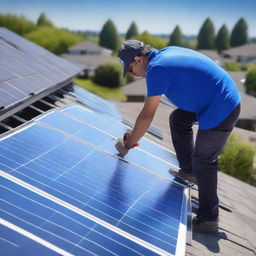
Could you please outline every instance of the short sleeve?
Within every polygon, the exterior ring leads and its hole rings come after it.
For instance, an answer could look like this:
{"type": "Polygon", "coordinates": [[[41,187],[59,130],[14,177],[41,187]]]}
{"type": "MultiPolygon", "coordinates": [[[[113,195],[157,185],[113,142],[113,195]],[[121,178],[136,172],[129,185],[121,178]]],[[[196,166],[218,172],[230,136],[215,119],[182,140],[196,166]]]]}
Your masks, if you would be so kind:
{"type": "Polygon", "coordinates": [[[169,83],[170,79],[169,78],[168,71],[165,67],[159,66],[155,66],[148,69],[146,79],[147,89],[147,95],[148,97],[152,96],[156,96],[164,94],[168,91],[169,83]]]}

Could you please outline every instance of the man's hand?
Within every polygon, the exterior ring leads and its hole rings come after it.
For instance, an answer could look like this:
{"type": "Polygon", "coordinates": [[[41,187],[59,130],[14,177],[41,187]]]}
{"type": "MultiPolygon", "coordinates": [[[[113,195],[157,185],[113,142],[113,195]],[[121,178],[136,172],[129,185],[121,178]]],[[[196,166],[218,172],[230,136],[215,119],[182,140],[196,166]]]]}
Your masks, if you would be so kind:
{"type": "Polygon", "coordinates": [[[137,143],[131,146],[129,144],[129,140],[132,134],[132,132],[130,131],[128,131],[124,134],[123,139],[118,139],[118,140],[115,146],[118,151],[122,157],[126,155],[128,153],[129,149],[133,148],[137,146],[139,146],[139,144],[137,144],[137,143]]]}
{"type": "Polygon", "coordinates": [[[129,149],[127,149],[123,139],[118,139],[117,144],[116,142],[115,146],[119,153],[121,157],[123,157],[128,153],[129,149]]]}

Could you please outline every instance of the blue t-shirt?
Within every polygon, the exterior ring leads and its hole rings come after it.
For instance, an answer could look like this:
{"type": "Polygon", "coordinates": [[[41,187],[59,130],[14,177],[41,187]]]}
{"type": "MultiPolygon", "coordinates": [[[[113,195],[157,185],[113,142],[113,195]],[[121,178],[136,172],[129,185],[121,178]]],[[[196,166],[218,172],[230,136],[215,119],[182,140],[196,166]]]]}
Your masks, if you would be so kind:
{"type": "Polygon", "coordinates": [[[234,109],[240,103],[240,97],[235,84],[227,72],[222,69],[219,65],[207,57],[195,51],[184,48],[171,46],[160,50],[153,49],[149,56],[146,76],[147,90],[147,97],[165,94],[164,95],[176,106],[181,109],[196,113],[200,129],[209,129],[218,126],[234,109]]]}

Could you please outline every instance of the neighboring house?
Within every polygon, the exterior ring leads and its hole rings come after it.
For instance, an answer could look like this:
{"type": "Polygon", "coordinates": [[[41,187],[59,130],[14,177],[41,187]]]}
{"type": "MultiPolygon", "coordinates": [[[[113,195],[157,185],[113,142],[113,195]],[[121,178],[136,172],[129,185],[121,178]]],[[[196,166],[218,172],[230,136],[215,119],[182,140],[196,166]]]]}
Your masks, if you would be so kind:
{"type": "Polygon", "coordinates": [[[241,96],[241,111],[237,125],[237,127],[243,128],[244,129],[256,131],[256,98],[246,93],[244,85],[246,72],[229,72],[230,76],[232,77],[236,84],[241,96]]]}
{"type": "Polygon", "coordinates": [[[63,58],[77,65],[82,68],[83,72],[79,76],[86,77],[91,76],[94,74],[94,70],[101,64],[111,59],[112,57],[111,58],[112,51],[103,47],[102,47],[95,43],[88,41],[84,41],[70,48],[69,48],[67,53],[62,55],[63,58]]]}
{"type": "Polygon", "coordinates": [[[243,63],[256,63],[256,43],[251,43],[249,44],[244,45],[237,47],[235,47],[225,51],[224,50],[222,56],[223,54],[224,59],[231,59],[231,60],[243,63]]]}
{"type": "Polygon", "coordinates": [[[126,85],[121,88],[125,95],[126,95],[128,103],[129,102],[143,102],[145,99],[147,93],[146,90],[146,79],[142,78],[138,79],[136,79],[136,80],[126,85]]]}
{"type": "Polygon", "coordinates": [[[223,63],[222,56],[218,54],[219,53],[215,50],[198,50],[198,52],[210,58],[214,61],[221,66],[223,65],[223,63]]]}

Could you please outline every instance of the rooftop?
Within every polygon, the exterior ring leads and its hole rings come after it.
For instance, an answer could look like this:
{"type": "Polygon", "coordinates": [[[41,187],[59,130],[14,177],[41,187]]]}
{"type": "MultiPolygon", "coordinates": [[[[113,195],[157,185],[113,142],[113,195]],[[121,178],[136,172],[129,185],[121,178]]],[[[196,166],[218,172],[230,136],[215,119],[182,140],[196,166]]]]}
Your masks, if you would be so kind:
{"type": "MultiPolygon", "coordinates": [[[[218,235],[211,235],[194,233],[193,236],[192,246],[187,245],[186,250],[186,255],[200,256],[203,255],[255,255],[256,251],[256,226],[254,225],[256,222],[256,200],[255,198],[256,188],[221,172],[219,172],[219,178],[218,191],[220,202],[220,231],[218,235]]],[[[151,139],[173,151],[173,146],[171,140],[168,121],[170,113],[173,109],[169,106],[161,104],[158,109],[152,124],[161,129],[164,135],[161,141],[149,135],[151,139]]],[[[119,102],[115,103],[123,116],[135,122],[136,115],[142,109],[143,103],[122,103],[119,102]]],[[[251,140],[256,145],[256,132],[250,132],[235,127],[234,131],[237,135],[245,139],[251,140]]],[[[192,196],[195,209],[198,196],[196,186],[192,191],[192,196]]],[[[193,128],[196,132],[197,127],[193,128]]]]}

